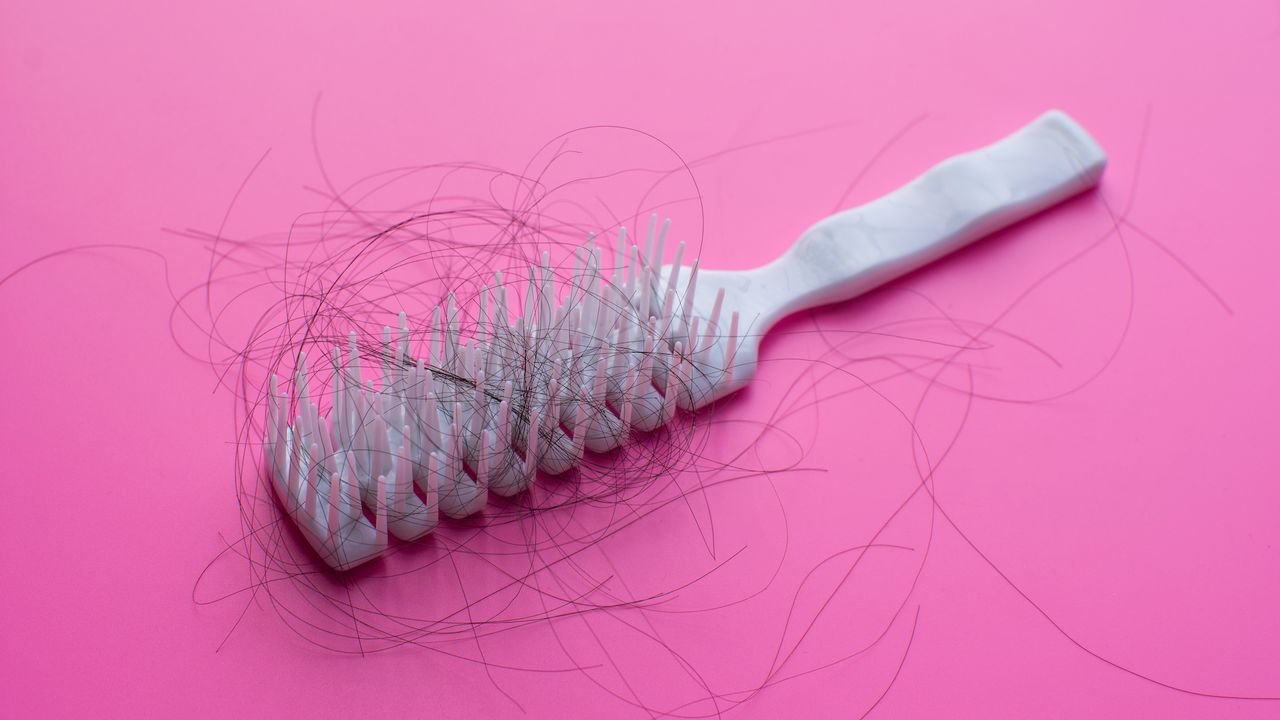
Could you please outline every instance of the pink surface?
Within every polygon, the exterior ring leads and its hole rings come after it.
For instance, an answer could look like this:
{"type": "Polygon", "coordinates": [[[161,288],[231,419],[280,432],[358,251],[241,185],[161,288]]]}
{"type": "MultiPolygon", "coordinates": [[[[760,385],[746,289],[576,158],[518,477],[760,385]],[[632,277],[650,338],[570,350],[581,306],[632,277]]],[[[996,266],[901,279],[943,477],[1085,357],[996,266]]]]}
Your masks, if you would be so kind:
{"type": "MultiPolygon", "coordinates": [[[[499,669],[412,647],[358,658],[309,646],[261,602],[193,603],[248,580],[234,555],[216,565],[218,582],[195,588],[200,571],[240,532],[233,480],[232,401],[209,370],[174,345],[163,263],[139,251],[99,247],[35,265],[0,284],[5,499],[0,508],[0,717],[480,716],[645,717],[644,706],[740,717],[994,717],[1278,717],[1280,702],[1200,696],[1280,696],[1280,463],[1276,457],[1277,321],[1280,6],[1270,0],[1201,4],[1077,1],[840,3],[764,10],[733,3],[657,3],[632,13],[591,3],[436,7],[407,2],[320,12],[313,4],[5,3],[0,14],[0,276],[48,252],[84,244],[142,246],[164,254],[174,288],[194,286],[208,267],[207,247],[160,228],[217,229],[246,176],[223,233],[237,239],[278,232],[322,202],[302,187],[323,184],[313,149],[312,106],[322,92],[313,139],[336,186],[403,164],[466,160],[519,169],[549,138],[581,126],[619,124],[650,132],[692,161],[703,207],[672,208],[709,268],[763,263],[842,199],[853,205],[893,188],[939,158],[998,138],[1051,106],[1067,110],[1093,132],[1113,158],[1100,191],[857,302],[787,323],[766,346],[758,385],[715,411],[717,420],[766,422],[798,378],[809,384],[802,408],[759,446],[752,462],[802,467],[709,490],[696,504],[613,540],[610,558],[636,587],[676,584],[734,560],[675,599],[683,614],[621,613],[559,624],[583,649],[575,672],[531,672],[573,664],[538,626],[486,641],[487,656],[524,669],[499,669]],[[851,334],[893,322],[894,334],[957,342],[941,312],[981,325],[1000,320],[987,349],[967,354],[926,394],[927,379],[884,380],[913,341],[851,334]],[[805,627],[787,609],[809,618],[826,597],[832,602],[767,689],[748,698],[805,627]],[[943,459],[931,481],[939,505],[918,494],[879,537],[876,531],[918,485],[917,465],[943,459]],[[704,687],[622,623],[649,627],[701,674],[704,687]],[[901,547],[869,554],[844,584],[848,554],[803,575],[834,553],[872,541],[901,547]],[[855,369],[816,382],[813,358],[855,369]],[[714,519],[714,556],[698,532],[714,519]],[[587,640],[596,629],[610,657],[587,640]]],[[[618,161],[669,167],[673,158],[654,143],[618,161]]],[[[739,437],[727,421],[710,450],[728,452],[739,437]]]]}

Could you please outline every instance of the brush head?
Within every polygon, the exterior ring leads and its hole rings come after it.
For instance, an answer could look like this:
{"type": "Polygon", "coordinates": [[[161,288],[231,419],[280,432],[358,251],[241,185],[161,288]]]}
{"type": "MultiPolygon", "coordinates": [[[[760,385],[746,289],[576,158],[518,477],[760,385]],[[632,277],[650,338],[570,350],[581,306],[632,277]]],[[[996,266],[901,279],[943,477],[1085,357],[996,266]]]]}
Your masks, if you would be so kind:
{"type": "Polygon", "coordinates": [[[328,375],[314,396],[305,356],[300,354],[289,398],[282,395],[277,377],[271,378],[264,451],[275,495],[317,552],[334,569],[349,569],[385,551],[388,535],[411,541],[435,529],[440,515],[461,519],[482,509],[490,491],[505,497],[521,493],[538,471],[562,474],[581,462],[584,451],[607,452],[626,442],[633,428],[649,432],[671,421],[678,407],[694,409],[740,386],[734,367],[738,318],[725,304],[725,290],[700,291],[698,265],[684,266],[684,244],[677,246],[675,263],[657,269],[670,223],[658,230],[654,217],[643,248],[620,233],[615,263],[606,269],[604,254],[592,238],[575,252],[574,271],[557,284],[547,252],[515,289],[499,275],[464,309],[452,293],[432,314],[426,331],[414,332],[403,312],[374,348],[363,347],[353,331],[344,350],[333,347],[328,375]],[[380,368],[375,378],[365,378],[362,361],[372,354],[380,368]]]}

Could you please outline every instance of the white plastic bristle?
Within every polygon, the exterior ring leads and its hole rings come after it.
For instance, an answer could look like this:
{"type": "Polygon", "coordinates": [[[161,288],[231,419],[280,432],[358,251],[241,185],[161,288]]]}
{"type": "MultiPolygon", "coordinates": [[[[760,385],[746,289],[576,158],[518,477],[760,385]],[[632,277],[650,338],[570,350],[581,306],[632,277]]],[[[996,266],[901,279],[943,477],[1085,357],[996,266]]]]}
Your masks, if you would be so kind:
{"type": "Polygon", "coordinates": [[[328,488],[328,500],[326,528],[329,541],[331,547],[336,547],[339,539],[339,534],[341,510],[340,476],[334,472],[330,477],[328,488]]]}
{"type": "Polygon", "coordinates": [[[581,333],[587,326],[594,326],[597,306],[599,302],[599,288],[600,284],[597,273],[598,267],[594,251],[588,257],[583,276],[583,292],[578,304],[574,309],[574,315],[570,325],[574,332],[581,333]]]}
{"type": "Polygon", "coordinates": [[[707,322],[705,338],[699,343],[700,347],[699,354],[705,357],[711,348],[718,340],[720,336],[720,330],[719,321],[725,295],[725,290],[723,287],[718,289],[715,298],[712,309],[707,322]]]}
{"type": "Polygon", "coordinates": [[[296,385],[300,404],[304,405],[310,402],[309,387],[306,363],[306,354],[303,350],[299,354],[296,385]]]}
{"type": "Polygon", "coordinates": [[[559,305],[556,314],[556,325],[564,324],[577,305],[577,296],[581,288],[585,252],[583,247],[576,247],[573,253],[573,268],[568,280],[568,290],[563,303],[559,305]]]}
{"type": "Polygon", "coordinates": [[[501,271],[495,273],[494,287],[495,295],[495,309],[493,322],[494,328],[500,331],[505,331],[509,329],[509,315],[507,303],[507,290],[501,271]]]}
{"type": "Polygon", "coordinates": [[[438,515],[438,495],[441,485],[440,478],[442,470],[439,451],[434,451],[427,454],[427,470],[425,479],[417,483],[419,489],[423,492],[429,517],[433,524],[438,515]]]}
{"type": "Polygon", "coordinates": [[[441,327],[440,322],[440,306],[435,306],[432,311],[431,316],[429,335],[427,339],[425,357],[427,364],[439,363],[442,367],[443,339],[440,330],[441,327]]]}
{"type": "Polygon", "coordinates": [[[316,500],[319,491],[322,466],[319,448],[312,444],[312,455],[314,461],[308,470],[308,474],[302,490],[304,494],[302,505],[305,516],[313,521],[316,516],[317,504],[316,500]]]}
{"type": "Polygon", "coordinates": [[[348,468],[347,476],[344,480],[345,501],[345,508],[349,520],[354,521],[360,516],[363,503],[360,479],[361,474],[359,464],[353,460],[348,468]]]}
{"type": "Polygon", "coordinates": [[[385,474],[390,468],[392,463],[387,422],[381,417],[376,417],[372,426],[373,433],[369,463],[370,467],[369,475],[385,474]]]}
{"type": "Polygon", "coordinates": [[[592,409],[601,408],[604,402],[607,385],[608,375],[608,368],[612,358],[608,356],[601,355],[596,362],[592,377],[593,381],[590,400],[592,409]]]}
{"type": "Polygon", "coordinates": [[[392,332],[390,326],[383,326],[382,350],[380,359],[381,377],[381,387],[385,389],[390,387],[392,383],[391,370],[393,357],[392,342],[392,332]]]}
{"type": "Polygon", "coordinates": [[[590,399],[584,387],[578,395],[576,406],[576,413],[571,438],[573,445],[573,458],[580,458],[584,449],[590,399]]]}
{"type": "Polygon", "coordinates": [[[441,434],[442,427],[440,423],[439,410],[435,393],[430,388],[430,374],[428,374],[426,383],[427,389],[424,398],[422,414],[424,428],[428,443],[438,448],[443,441],[441,434]]]}
{"type": "Polygon", "coordinates": [[[655,347],[658,337],[658,318],[650,317],[645,329],[643,352],[641,358],[638,382],[651,383],[654,359],[655,347]]]}
{"type": "Polygon", "coordinates": [[[654,311],[653,305],[655,288],[654,271],[648,266],[641,267],[640,287],[639,301],[636,305],[637,320],[643,321],[653,315],[654,311]]]}
{"type": "Polygon", "coordinates": [[[700,318],[694,316],[691,320],[687,329],[687,335],[688,343],[687,352],[690,357],[696,356],[699,351],[698,343],[700,339],[698,334],[700,318]]]}
{"type": "Polygon", "coordinates": [[[671,267],[671,269],[665,291],[671,293],[675,292],[682,270],[682,263],[685,246],[684,241],[677,244],[677,251],[671,267]]]}
{"type": "Polygon", "coordinates": [[[650,217],[647,233],[646,233],[642,259],[645,266],[652,266],[653,262],[653,251],[658,215],[654,212],[650,217]]]}
{"type": "Polygon", "coordinates": [[[537,270],[535,264],[529,264],[528,269],[524,302],[522,310],[527,327],[533,328],[537,326],[539,321],[537,314],[536,294],[538,282],[537,281],[537,270]]]}
{"type": "Polygon", "coordinates": [[[288,465],[286,473],[286,487],[290,497],[295,496],[300,482],[300,468],[302,464],[304,451],[295,443],[291,453],[287,456],[288,465]]]}
{"type": "Polygon", "coordinates": [[[667,288],[660,314],[658,315],[659,321],[660,337],[666,339],[670,337],[674,329],[672,325],[675,300],[675,290],[672,288],[667,288]]]}
{"type": "Polygon", "coordinates": [[[390,500],[390,515],[398,520],[407,514],[409,497],[412,493],[412,472],[409,459],[410,452],[407,439],[410,435],[412,429],[406,425],[401,428],[402,436],[406,438],[406,443],[397,450],[394,472],[391,479],[390,500]]]}
{"type": "Polygon", "coordinates": [[[480,435],[480,444],[476,469],[476,482],[479,486],[487,487],[493,454],[496,449],[496,434],[490,430],[485,430],[480,435]]]}
{"type": "Polygon", "coordinates": [[[468,429],[468,437],[473,440],[477,440],[482,432],[485,420],[484,412],[486,405],[486,397],[484,391],[478,388],[472,392],[472,403],[470,421],[470,426],[468,429]]]}
{"type": "Polygon", "coordinates": [[[399,329],[396,359],[396,363],[398,366],[403,364],[409,353],[410,339],[410,332],[408,324],[407,312],[401,311],[398,315],[398,331],[399,329]]]}
{"type": "Polygon", "coordinates": [[[664,405],[662,419],[664,424],[673,416],[680,389],[679,383],[681,366],[683,359],[683,346],[681,342],[676,342],[673,350],[671,366],[666,374],[664,393],[664,405]]]}
{"type": "Polygon", "coordinates": [[[268,387],[268,427],[273,429],[279,416],[280,395],[279,386],[279,377],[274,372],[269,376],[268,387]]]}
{"type": "Polygon", "coordinates": [[[628,254],[626,278],[625,277],[624,291],[627,296],[631,296],[635,293],[637,277],[639,270],[639,246],[632,245],[628,254]]]}
{"type": "Polygon", "coordinates": [[[510,420],[510,413],[511,405],[514,389],[514,383],[510,380],[505,381],[497,419],[498,428],[503,437],[509,437],[507,432],[510,420]]]}
{"type": "Polygon", "coordinates": [[[341,407],[341,398],[344,393],[345,385],[343,379],[344,372],[341,359],[341,348],[336,345],[332,347],[331,359],[333,383],[332,390],[332,412],[338,412],[341,407]]]}
{"type": "MultiPolygon", "coordinates": [[[[684,294],[681,314],[680,333],[689,333],[694,299],[696,291],[699,269],[699,261],[695,260],[691,266],[689,277],[684,294]]],[[[687,346],[692,353],[691,343],[687,346]]]]}
{"type": "Polygon", "coordinates": [[[349,333],[348,340],[348,360],[346,368],[348,375],[348,384],[358,387],[360,384],[361,371],[360,362],[360,355],[358,345],[358,336],[354,330],[349,333]]]}
{"type": "Polygon", "coordinates": [[[465,369],[465,376],[476,384],[477,388],[481,386],[483,381],[482,374],[482,365],[478,348],[474,339],[464,345],[464,359],[463,366],[465,369]]]}
{"type": "Polygon", "coordinates": [[[459,346],[459,337],[460,333],[458,311],[455,294],[450,291],[447,296],[447,307],[445,315],[445,327],[441,360],[444,367],[450,370],[456,370],[459,346]]]}
{"type": "Polygon", "coordinates": [[[387,514],[388,488],[387,477],[383,475],[378,475],[376,485],[376,499],[374,511],[375,515],[376,544],[380,547],[384,547],[388,544],[387,533],[387,514]]]}
{"type": "Polygon", "coordinates": [[[634,409],[635,387],[637,381],[638,373],[637,368],[629,368],[624,391],[621,398],[621,403],[619,411],[619,419],[623,428],[630,428],[634,409]]]}
{"type": "MultiPolygon", "coordinates": [[[[449,441],[452,446],[456,448],[463,437],[463,423],[460,403],[456,402],[452,404],[449,428],[449,441]]],[[[462,460],[461,454],[455,454],[455,457],[451,458],[454,462],[460,464],[462,460]]]]}
{"type": "Polygon", "coordinates": [[[559,421],[555,419],[559,416],[559,377],[554,377],[549,381],[547,400],[545,407],[546,411],[546,421],[549,427],[559,421]]]}
{"type": "Polygon", "coordinates": [[[323,458],[331,459],[334,454],[334,444],[332,438],[332,431],[326,418],[320,418],[318,425],[318,433],[320,440],[320,447],[323,458]]]}
{"type": "Polygon", "coordinates": [[[671,223],[670,219],[666,219],[663,224],[659,233],[655,249],[655,253],[649,264],[655,275],[655,282],[657,282],[657,270],[661,268],[664,262],[666,241],[671,223]]]}
{"type": "Polygon", "coordinates": [[[539,448],[539,439],[541,430],[543,407],[535,407],[530,415],[525,442],[525,451],[523,467],[523,474],[526,479],[531,479],[536,471],[539,448]]]}

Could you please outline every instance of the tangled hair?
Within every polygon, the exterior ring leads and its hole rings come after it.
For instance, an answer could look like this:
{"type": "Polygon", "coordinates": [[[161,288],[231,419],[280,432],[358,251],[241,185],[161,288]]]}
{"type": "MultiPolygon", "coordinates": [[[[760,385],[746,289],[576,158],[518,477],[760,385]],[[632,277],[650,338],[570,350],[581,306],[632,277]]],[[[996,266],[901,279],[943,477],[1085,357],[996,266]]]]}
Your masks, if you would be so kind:
{"type": "MultiPolygon", "coordinates": [[[[243,534],[227,549],[246,560],[252,573],[251,592],[268,600],[287,624],[309,640],[334,651],[367,653],[411,643],[436,647],[463,637],[474,639],[565,615],[657,604],[680,588],[633,597],[590,572],[580,559],[665,507],[694,502],[702,475],[726,472],[726,464],[704,453],[716,410],[682,414],[606,454],[588,453],[576,470],[559,477],[544,476],[524,493],[491,501],[479,516],[447,523],[419,543],[397,545],[386,558],[351,572],[333,573],[320,563],[270,495],[261,454],[268,379],[273,373],[288,377],[301,356],[323,357],[352,337],[364,357],[385,357],[383,329],[402,312],[411,318],[430,318],[433,309],[454,301],[465,325],[476,326],[482,287],[493,291],[492,277],[521,278],[528,267],[552,257],[562,278],[567,259],[589,233],[617,229],[621,222],[570,198],[597,196],[602,185],[646,183],[645,197],[669,195],[674,171],[642,170],[581,176],[566,182],[550,181],[548,174],[578,152],[571,146],[595,135],[635,136],[617,129],[597,127],[557,139],[535,174],[459,163],[400,169],[371,176],[328,198],[328,207],[299,217],[286,236],[237,241],[211,236],[210,286],[237,285],[230,304],[211,315],[219,321],[250,305],[260,312],[220,369],[236,396],[237,480],[243,534]],[[400,589],[418,584],[412,577],[431,584],[431,591],[404,593],[400,589]],[[426,200],[396,200],[395,195],[425,189],[426,200]],[[484,188],[486,195],[458,188],[484,188]]],[[[473,384],[440,363],[432,365],[439,380],[468,392],[473,384]]],[[[646,210],[669,210],[691,200],[648,200],[646,210]]],[[[332,372],[312,372],[322,387],[334,384],[332,372]]],[[[221,339],[231,334],[217,324],[208,335],[221,339]]]]}
{"type": "MultiPolygon", "coordinates": [[[[1124,217],[1111,212],[1104,233],[1031,283],[991,320],[960,317],[921,293],[896,285],[852,322],[837,322],[841,307],[786,320],[774,334],[803,337],[804,350],[788,357],[785,342],[761,359],[774,385],[768,394],[749,391],[640,434],[608,454],[588,453],[577,468],[562,476],[541,476],[524,493],[492,500],[474,517],[447,521],[419,542],[395,544],[383,557],[348,572],[334,572],[318,559],[273,496],[262,457],[269,377],[289,377],[303,355],[321,359],[353,337],[361,355],[410,365],[411,356],[391,358],[384,331],[402,313],[421,323],[453,295],[464,325],[484,325],[479,303],[494,277],[518,278],[545,259],[562,279],[582,239],[595,232],[602,247],[613,249],[622,227],[643,227],[652,212],[668,215],[696,258],[703,239],[702,198],[691,163],[652,136],[626,128],[593,126],[556,137],[518,173],[466,162],[407,167],[371,175],[345,188],[320,191],[325,207],[299,216],[287,233],[237,241],[217,234],[187,233],[211,248],[207,281],[178,304],[189,319],[200,299],[206,304],[207,360],[234,397],[240,531],[210,570],[238,557],[250,575],[225,587],[206,571],[196,586],[197,602],[264,603],[299,637],[330,652],[368,654],[411,645],[482,666],[501,693],[497,670],[581,673],[605,693],[647,712],[694,718],[716,715],[790,679],[874,657],[870,681],[848,691],[852,705],[869,712],[888,691],[910,648],[920,610],[911,602],[940,522],[951,526],[985,559],[935,496],[936,476],[978,401],[1035,403],[1072,393],[1100,375],[1122,345],[1132,310],[1132,271],[1123,237],[1124,217]],[[1122,331],[1100,367],[1066,389],[1042,394],[999,390],[999,366],[1035,376],[1065,366],[1033,340],[1000,326],[1010,311],[1060,271],[1118,240],[1129,284],[1122,331]],[[868,419],[857,470],[807,464],[813,445],[804,428],[825,404],[861,402],[868,419]],[[791,517],[796,512],[821,513],[824,488],[857,479],[865,486],[866,506],[831,511],[848,517],[849,534],[835,538],[791,517]],[[733,673],[714,660],[731,651],[755,660],[733,673]],[[805,641],[826,632],[845,639],[837,651],[805,641]],[[643,666],[646,686],[632,681],[643,666]],[[752,505],[735,499],[748,489],[752,505]]],[[[466,393],[475,385],[433,359],[436,375],[466,393]]],[[[313,373],[322,387],[334,384],[333,370],[313,373]]],[[[423,345],[426,335],[413,324],[411,347],[423,345]]]]}

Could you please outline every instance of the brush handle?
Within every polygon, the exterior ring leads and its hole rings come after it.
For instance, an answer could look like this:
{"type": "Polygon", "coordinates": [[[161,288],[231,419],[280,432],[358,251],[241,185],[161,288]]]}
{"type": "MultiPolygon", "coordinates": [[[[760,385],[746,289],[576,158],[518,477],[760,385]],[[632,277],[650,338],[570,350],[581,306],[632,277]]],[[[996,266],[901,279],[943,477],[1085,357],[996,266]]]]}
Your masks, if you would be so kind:
{"type": "Polygon", "coordinates": [[[763,269],[780,301],[766,311],[765,325],[796,311],[853,298],[1096,185],[1108,160],[1103,150],[1084,129],[1064,113],[1052,109],[1012,135],[989,146],[944,160],[899,190],[865,205],[833,215],[809,228],[785,255],[763,269]]]}

